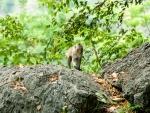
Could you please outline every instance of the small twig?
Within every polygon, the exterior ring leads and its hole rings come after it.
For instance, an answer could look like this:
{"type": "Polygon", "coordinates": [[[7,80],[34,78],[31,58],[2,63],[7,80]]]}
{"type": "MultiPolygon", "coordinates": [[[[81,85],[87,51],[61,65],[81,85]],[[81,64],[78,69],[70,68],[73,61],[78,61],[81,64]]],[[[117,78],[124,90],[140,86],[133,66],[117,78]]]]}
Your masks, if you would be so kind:
{"type": "Polygon", "coordinates": [[[93,43],[91,39],[92,46],[96,57],[97,63],[98,61],[99,66],[101,66],[99,57],[97,51],[96,51],[94,43],[93,43]]]}

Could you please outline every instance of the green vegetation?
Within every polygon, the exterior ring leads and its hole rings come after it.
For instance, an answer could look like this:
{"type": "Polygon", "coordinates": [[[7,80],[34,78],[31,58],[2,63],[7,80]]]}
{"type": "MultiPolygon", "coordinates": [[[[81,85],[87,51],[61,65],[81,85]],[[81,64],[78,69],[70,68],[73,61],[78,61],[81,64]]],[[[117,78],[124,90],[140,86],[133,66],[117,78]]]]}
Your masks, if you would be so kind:
{"type": "MultiPolygon", "coordinates": [[[[109,61],[113,61],[118,58],[125,56],[133,47],[136,47],[149,40],[149,39],[135,28],[140,25],[144,26],[148,29],[150,15],[144,15],[144,12],[149,9],[148,5],[150,2],[145,2],[140,6],[141,0],[134,2],[127,2],[123,0],[109,0],[92,5],[83,0],[63,0],[62,2],[54,0],[39,0],[40,5],[45,8],[41,9],[41,12],[33,15],[29,13],[23,12],[18,15],[14,15],[2,17],[0,19],[0,65],[17,65],[50,64],[58,64],[62,65],[67,66],[65,56],[65,52],[70,46],[80,42],[84,47],[84,57],[82,63],[82,67],[83,71],[88,72],[97,72],[101,70],[101,66],[105,63],[109,61]],[[130,19],[127,18],[130,17],[130,19]]],[[[21,5],[26,4],[26,0],[23,0],[21,5]]]]}
{"type": "MultiPolygon", "coordinates": [[[[138,111],[140,112],[140,110],[142,110],[142,107],[139,105],[133,105],[129,103],[128,102],[125,106],[118,109],[118,113],[135,113],[133,112],[137,113],[135,112],[138,111]]],[[[141,111],[141,112],[142,112],[143,111],[141,111]]]]}

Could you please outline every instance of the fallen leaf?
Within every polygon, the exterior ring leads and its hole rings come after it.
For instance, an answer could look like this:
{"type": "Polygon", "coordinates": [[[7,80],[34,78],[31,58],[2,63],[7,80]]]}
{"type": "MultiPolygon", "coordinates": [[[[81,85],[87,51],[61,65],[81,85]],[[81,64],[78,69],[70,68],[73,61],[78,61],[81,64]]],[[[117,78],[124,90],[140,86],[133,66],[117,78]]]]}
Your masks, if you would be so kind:
{"type": "Polygon", "coordinates": [[[38,111],[40,111],[42,107],[41,105],[38,105],[37,108],[38,111]]]}

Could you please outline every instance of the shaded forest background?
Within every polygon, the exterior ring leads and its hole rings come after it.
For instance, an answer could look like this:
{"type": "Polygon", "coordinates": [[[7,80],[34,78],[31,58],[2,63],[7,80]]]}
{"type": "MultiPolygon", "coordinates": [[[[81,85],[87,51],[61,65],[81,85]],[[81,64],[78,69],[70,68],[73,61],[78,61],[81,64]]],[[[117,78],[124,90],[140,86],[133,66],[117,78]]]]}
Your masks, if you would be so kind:
{"type": "Polygon", "coordinates": [[[0,46],[0,65],[24,65],[47,64],[57,64],[67,66],[65,55],[65,51],[71,46],[75,44],[80,42],[84,47],[84,57],[82,63],[82,70],[86,72],[96,72],[100,71],[102,66],[106,63],[125,56],[133,48],[138,46],[145,42],[150,41],[150,1],[132,0],[105,0],[107,1],[97,0],[94,1],[90,0],[87,1],[83,0],[65,0],[61,1],[57,0],[33,0],[31,3],[27,0],[1,0],[0,3],[0,46]]]}

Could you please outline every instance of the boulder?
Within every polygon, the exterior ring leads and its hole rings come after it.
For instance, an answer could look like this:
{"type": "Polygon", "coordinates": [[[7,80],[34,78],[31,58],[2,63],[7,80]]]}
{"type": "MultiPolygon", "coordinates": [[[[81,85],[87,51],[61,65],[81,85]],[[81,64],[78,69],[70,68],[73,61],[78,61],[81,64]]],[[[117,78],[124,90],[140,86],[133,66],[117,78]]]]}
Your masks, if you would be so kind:
{"type": "Polygon", "coordinates": [[[77,70],[71,70],[60,66],[48,65],[37,65],[39,66],[11,67],[1,67],[0,70],[0,113],[98,113],[105,109],[104,108],[104,107],[107,103],[107,99],[105,94],[89,75],[83,73],[77,70]],[[101,96],[97,97],[97,92],[99,96],[100,95],[101,96]]]}
{"type": "Polygon", "coordinates": [[[129,102],[140,105],[142,107],[149,113],[150,105],[150,43],[145,43],[140,47],[132,50],[128,55],[121,59],[120,59],[113,63],[105,65],[103,69],[102,76],[110,83],[121,91],[123,92],[125,98],[129,100],[129,102]]]}

